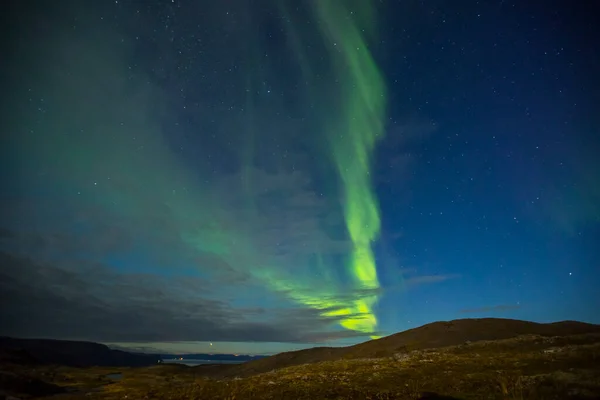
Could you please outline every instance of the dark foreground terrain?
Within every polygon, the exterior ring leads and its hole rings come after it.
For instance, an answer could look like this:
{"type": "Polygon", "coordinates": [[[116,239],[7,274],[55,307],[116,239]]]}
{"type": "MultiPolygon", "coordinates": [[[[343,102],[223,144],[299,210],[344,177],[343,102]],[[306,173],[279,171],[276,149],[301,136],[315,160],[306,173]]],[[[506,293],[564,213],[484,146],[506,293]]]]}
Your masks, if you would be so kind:
{"type": "Polygon", "coordinates": [[[510,338],[481,339],[479,335],[510,335],[502,327],[509,323],[523,324],[523,321],[493,320],[463,320],[450,323],[438,323],[419,328],[438,334],[432,336],[422,335],[423,341],[419,341],[414,330],[343,349],[324,348],[283,354],[239,365],[202,366],[160,365],[139,368],[103,367],[78,368],[48,365],[35,367],[21,364],[5,364],[0,373],[0,387],[17,398],[42,398],[58,400],[93,399],[306,399],[532,399],[600,399],[600,327],[578,323],[532,324],[527,329],[538,326],[538,332],[517,332],[510,338]],[[377,356],[365,354],[367,345],[372,347],[377,356]],[[449,345],[448,341],[462,340],[460,344],[449,345]],[[576,333],[572,334],[566,326],[572,326],[576,333]],[[562,334],[553,335],[552,328],[562,334]],[[480,331],[472,331],[478,324],[480,331]],[[491,329],[487,334],[482,329],[491,329]],[[435,336],[445,332],[446,336],[435,336]]]}

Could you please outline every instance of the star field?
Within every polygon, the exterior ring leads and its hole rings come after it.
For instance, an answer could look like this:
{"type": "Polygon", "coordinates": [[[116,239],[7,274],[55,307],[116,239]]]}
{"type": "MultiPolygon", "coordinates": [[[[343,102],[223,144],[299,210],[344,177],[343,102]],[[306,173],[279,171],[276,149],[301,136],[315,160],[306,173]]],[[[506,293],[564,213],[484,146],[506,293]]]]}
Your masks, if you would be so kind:
{"type": "Polygon", "coordinates": [[[440,320],[491,316],[539,321],[578,320],[598,323],[600,180],[598,125],[600,51],[592,39],[598,35],[590,4],[497,1],[452,3],[444,1],[261,1],[197,2],[178,0],[137,2],[114,0],[85,4],[24,1],[9,8],[4,44],[2,127],[1,255],[2,335],[90,340],[122,346],[176,352],[271,353],[310,346],[351,344],[440,320]]]}

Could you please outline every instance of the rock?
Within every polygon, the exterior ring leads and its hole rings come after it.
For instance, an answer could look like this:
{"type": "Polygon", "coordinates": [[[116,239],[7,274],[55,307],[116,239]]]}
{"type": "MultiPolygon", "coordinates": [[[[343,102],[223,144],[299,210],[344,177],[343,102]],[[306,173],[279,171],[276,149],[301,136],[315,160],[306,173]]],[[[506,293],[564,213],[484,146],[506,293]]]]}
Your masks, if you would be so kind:
{"type": "Polygon", "coordinates": [[[393,356],[396,361],[400,362],[409,360],[412,357],[408,354],[404,353],[397,353],[393,356]]]}

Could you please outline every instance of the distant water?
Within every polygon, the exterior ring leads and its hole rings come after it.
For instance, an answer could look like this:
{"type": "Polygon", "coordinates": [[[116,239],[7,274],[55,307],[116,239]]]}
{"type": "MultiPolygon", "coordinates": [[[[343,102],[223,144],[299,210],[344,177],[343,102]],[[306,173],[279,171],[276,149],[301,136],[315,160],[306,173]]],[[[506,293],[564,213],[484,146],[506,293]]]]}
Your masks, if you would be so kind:
{"type": "Polygon", "coordinates": [[[247,361],[227,360],[213,360],[191,359],[185,359],[181,360],[177,359],[164,359],[162,363],[177,364],[181,364],[189,366],[193,366],[209,364],[241,364],[247,361]]]}
{"type": "Polygon", "coordinates": [[[113,373],[106,375],[107,378],[112,380],[116,380],[117,381],[122,379],[122,373],[113,373]]]}

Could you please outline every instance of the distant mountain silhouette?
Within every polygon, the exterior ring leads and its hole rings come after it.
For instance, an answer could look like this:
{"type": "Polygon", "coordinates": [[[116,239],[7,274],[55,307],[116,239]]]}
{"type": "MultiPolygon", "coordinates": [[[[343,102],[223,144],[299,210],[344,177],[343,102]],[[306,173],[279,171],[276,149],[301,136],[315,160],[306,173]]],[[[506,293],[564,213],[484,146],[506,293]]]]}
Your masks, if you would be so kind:
{"type": "Polygon", "coordinates": [[[463,344],[467,342],[508,339],[522,335],[563,336],[600,332],[600,325],[591,324],[573,321],[565,321],[553,323],[537,323],[519,320],[492,318],[463,319],[441,322],[436,322],[378,339],[347,347],[336,348],[328,347],[320,347],[303,350],[282,353],[266,358],[237,365],[209,368],[204,368],[206,375],[225,376],[248,376],[290,366],[342,359],[389,357],[397,353],[463,344]]]}
{"type": "Polygon", "coordinates": [[[91,342],[44,339],[23,339],[4,337],[0,337],[0,363],[7,363],[33,365],[38,364],[53,364],[78,367],[99,366],[107,366],[120,367],[125,366],[132,367],[153,365],[157,363],[159,359],[158,355],[129,353],[124,351],[111,349],[105,345],[91,342]]]}
{"type": "Polygon", "coordinates": [[[224,354],[195,353],[188,354],[161,354],[162,359],[174,359],[183,358],[183,360],[193,359],[198,360],[223,361],[237,361],[242,362],[259,359],[267,357],[262,355],[224,354]]]}

